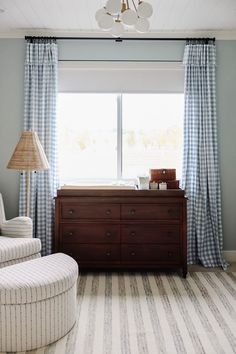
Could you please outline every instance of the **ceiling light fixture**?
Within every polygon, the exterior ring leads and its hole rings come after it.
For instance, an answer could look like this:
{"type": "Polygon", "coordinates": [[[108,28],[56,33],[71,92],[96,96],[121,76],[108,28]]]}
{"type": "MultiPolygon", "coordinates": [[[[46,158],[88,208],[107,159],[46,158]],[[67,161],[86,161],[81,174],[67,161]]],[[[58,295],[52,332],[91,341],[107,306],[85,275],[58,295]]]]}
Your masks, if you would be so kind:
{"type": "Polygon", "coordinates": [[[95,15],[98,25],[101,29],[107,31],[111,31],[111,34],[115,37],[120,37],[124,32],[126,27],[127,28],[133,27],[137,32],[144,33],[148,31],[150,25],[148,19],[152,15],[153,11],[152,5],[145,1],[135,0],[108,0],[105,7],[98,10],[95,15]],[[130,7],[130,3],[132,3],[132,8],[130,7]]]}

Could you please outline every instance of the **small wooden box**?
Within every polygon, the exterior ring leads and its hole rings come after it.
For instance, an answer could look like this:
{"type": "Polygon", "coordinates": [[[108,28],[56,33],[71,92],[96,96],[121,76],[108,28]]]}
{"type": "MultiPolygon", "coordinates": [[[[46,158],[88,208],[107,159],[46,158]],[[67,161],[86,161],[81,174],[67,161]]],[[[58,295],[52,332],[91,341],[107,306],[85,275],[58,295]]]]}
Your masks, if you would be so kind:
{"type": "Polygon", "coordinates": [[[150,169],[150,182],[154,182],[153,181],[160,183],[160,182],[175,181],[176,179],[176,169],[150,169]]]}
{"type": "Polygon", "coordinates": [[[167,183],[167,189],[179,189],[179,180],[174,180],[173,181],[169,181],[165,182],[167,183]]]}

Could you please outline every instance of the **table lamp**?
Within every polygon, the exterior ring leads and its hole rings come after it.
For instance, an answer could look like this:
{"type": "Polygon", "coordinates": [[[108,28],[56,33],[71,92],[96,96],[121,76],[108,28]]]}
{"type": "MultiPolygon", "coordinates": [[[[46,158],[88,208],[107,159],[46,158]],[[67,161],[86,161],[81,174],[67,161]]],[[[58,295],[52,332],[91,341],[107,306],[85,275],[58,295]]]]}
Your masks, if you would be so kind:
{"type": "Polygon", "coordinates": [[[6,168],[21,171],[27,171],[26,188],[26,215],[29,216],[30,214],[30,171],[37,171],[49,169],[49,164],[46,156],[42,146],[39,140],[37,133],[33,131],[24,131],[21,136],[21,137],[6,168]]]}

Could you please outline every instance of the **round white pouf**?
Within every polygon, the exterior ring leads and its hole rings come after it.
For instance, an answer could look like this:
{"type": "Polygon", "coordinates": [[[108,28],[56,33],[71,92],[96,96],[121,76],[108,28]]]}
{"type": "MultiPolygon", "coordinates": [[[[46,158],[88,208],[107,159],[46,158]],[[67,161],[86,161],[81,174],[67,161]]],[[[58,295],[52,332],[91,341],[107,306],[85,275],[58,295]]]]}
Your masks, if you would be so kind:
{"type": "Polygon", "coordinates": [[[25,351],[35,349],[49,344],[57,340],[67,334],[74,325],[76,317],[76,286],[78,275],[78,264],[70,257],[61,253],[51,255],[4,268],[0,270],[0,352],[6,352],[25,351]]]}

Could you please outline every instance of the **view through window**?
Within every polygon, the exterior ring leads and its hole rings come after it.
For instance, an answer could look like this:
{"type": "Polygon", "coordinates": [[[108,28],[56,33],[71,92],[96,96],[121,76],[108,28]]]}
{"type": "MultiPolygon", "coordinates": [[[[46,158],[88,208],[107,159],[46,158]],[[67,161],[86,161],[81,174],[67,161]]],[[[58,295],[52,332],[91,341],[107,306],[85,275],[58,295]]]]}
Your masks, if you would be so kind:
{"type": "Polygon", "coordinates": [[[176,168],[178,178],[181,178],[182,158],[183,124],[183,94],[110,94],[60,93],[58,114],[59,118],[59,168],[61,184],[85,182],[95,182],[109,181],[117,179],[134,179],[139,175],[147,175],[150,168],[176,168]]]}

